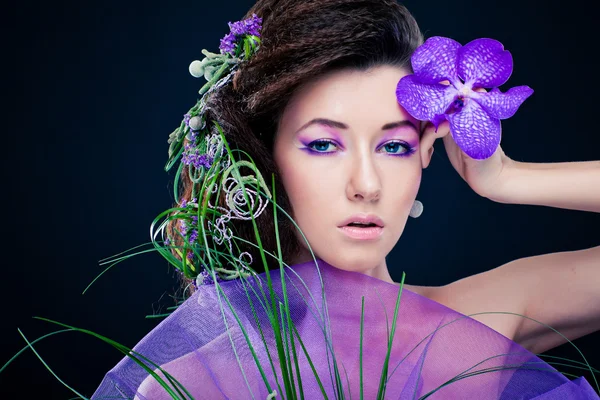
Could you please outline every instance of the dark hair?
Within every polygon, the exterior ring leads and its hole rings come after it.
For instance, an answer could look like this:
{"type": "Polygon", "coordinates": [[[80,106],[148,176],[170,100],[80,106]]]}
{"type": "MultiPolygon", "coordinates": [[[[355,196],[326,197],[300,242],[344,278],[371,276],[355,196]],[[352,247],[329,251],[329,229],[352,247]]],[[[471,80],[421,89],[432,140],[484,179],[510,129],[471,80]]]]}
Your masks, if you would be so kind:
{"type": "MultiPolygon", "coordinates": [[[[277,204],[293,216],[289,201],[280,179],[272,154],[274,138],[279,120],[292,95],[302,84],[330,71],[348,68],[366,70],[377,65],[391,65],[411,69],[410,58],[414,51],[424,40],[415,20],[406,8],[393,0],[259,0],[248,12],[244,19],[256,14],[262,18],[261,44],[257,53],[248,61],[240,65],[231,84],[225,85],[213,94],[209,102],[208,118],[216,120],[222,126],[231,149],[240,149],[249,154],[269,186],[274,173],[277,204]]],[[[280,212],[278,220],[283,262],[288,262],[301,248],[294,234],[295,227],[280,212]]],[[[257,220],[264,249],[277,255],[272,206],[270,203],[257,220]]],[[[254,243],[256,239],[251,221],[236,221],[233,226],[236,235],[254,243]]],[[[263,271],[258,250],[253,246],[240,244],[240,251],[248,251],[254,259],[253,267],[258,273],[263,271]]],[[[182,174],[182,199],[191,198],[191,183],[187,174],[182,174]]],[[[167,228],[170,237],[177,237],[173,233],[176,228],[174,219],[167,228]]],[[[268,256],[269,268],[279,266],[277,261],[268,256]]]]}

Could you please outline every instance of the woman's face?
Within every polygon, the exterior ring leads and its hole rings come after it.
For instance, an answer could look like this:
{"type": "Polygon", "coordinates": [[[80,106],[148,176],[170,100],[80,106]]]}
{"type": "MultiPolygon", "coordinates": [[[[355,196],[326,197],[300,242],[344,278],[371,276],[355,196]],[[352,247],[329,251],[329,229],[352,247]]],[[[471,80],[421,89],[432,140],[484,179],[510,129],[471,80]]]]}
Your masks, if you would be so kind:
{"type": "MultiPolygon", "coordinates": [[[[366,272],[385,264],[385,258],[397,242],[402,233],[420,184],[422,168],[428,164],[431,151],[420,149],[419,121],[411,117],[397,102],[395,92],[398,81],[409,72],[398,67],[382,66],[365,71],[347,70],[333,72],[307,84],[295,93],[280,119],[274,147],[274,156],[281,173],[284,186],[291,202],[293,217],[305,235],[317,257],[338,268],[359,272],[366,272]],[[356,216],[380,218],[377,222],[382,228],[342,227],[353,220],[360,221],[356,216]]],[[[303,237],[297,232],[297,236],[303,246],[303,254],[294,263],[311,260],[303,237]]]]}

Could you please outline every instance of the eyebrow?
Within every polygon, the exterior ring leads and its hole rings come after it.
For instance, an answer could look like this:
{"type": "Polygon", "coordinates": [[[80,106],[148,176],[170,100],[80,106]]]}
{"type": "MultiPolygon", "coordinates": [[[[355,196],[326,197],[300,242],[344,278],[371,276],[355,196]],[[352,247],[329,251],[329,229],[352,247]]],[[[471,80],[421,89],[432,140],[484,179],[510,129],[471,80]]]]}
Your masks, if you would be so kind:
{"type": "MultiPolygon", "coordinates": [[[[316,124],[341,129],[348,129],[349,126],[341,122],[336,121],[324,118],[315,118],[305,124],[299,129],[296,131],[298,132],[305,129],[309,126],[316,124]]],[[[409,120],[402,120],[399,121],[388,123],[382,126],[381,130],[384,131],[406,126],[411,127],[418,133],[420,133],[418,128],[409,120]]]]}

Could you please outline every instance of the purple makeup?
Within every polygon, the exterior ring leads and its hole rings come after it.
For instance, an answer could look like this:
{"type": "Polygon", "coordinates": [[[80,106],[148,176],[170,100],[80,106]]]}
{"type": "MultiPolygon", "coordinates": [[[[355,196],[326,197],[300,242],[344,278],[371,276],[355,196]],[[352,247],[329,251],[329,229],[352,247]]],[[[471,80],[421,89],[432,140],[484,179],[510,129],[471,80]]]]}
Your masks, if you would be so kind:
{"type": "MultiPolygon", "coordinates": [[[[411,155],[416,151],[416,147],[409,144],[403,141],[397,140],[391,140],[384,143],[377,148],[378,151],[382,149],[389,150],[389,152],[383,151],[391,156],[404,157],[411,155]],[[400,148],[404,148],[404,152],[396,153],[400,148]]],[[[299,149],[311,154],[320,155],[327,155],[334,154],[336,151],[327,151],[330,146],[341,147],[335,141],[327,139],[318,139],[308,143],[302,143],[307,147],[299,149]]]]}
{"type": "Polygon", "coordinates": [[[396,140],[392,140],[383,144],[380,148],[389,148],[388,146],[394,145],[395,147],[389,150],[394,151],[398,150],[403,147],[405,151],[400,153],[386,153],[391,156],[400,157],[406,157],[412,155],[416,151],[416,147],[410,145],[402,141],[396,140]]]}
{"type": "Polygon", "coordinates": [[[418,131],[407,127],[402,127],[390,131],[385,134],[382,141],[382,144],[378,146],[378,150],[383,147],[389,146],[393,144],[396,144],[402,147],[406,150],[405,152],[396,154],[392,153],[387,154],[398,157],[405,157],[409,156],[415,152],[418,146],[418,136],[419,136],[418,131]],[[398,139],[398,136],[410,136],[411,140],[405,139],[398,139]],[[413,132],[408,134],[407,131],[413,132]],[[416,139],[413,137],[417,137],[416,139]]]}
{"type": "Polygon", "coordinates": [[[334,153],[330,151],[327,152],[323,151],[327,149],[331,146],[335,146],[339,148],[343,149],[341,135],[334,129],[328,126],[320,125],[322,130],[324,130],[333,139],[313,139],[308,137],[304,137],[301,135],[298,139],[305,147],[300,149],[308,153],[318,155],[328,155],[334,153]],[[320,150],[315,150],[310,146],[320,146],[320,150]]]}
{"type": "Polygon", "coordinates": [[[327,139],[319,139],[305,144],[306,148],[301,148],[301,150],[305,151],[311,154],[320,155],[329,155],[335,153],[334,151],[324,151],[330,148],[328,147],[331,146],[341,147],[335,141],[327,139]],[[317,149],[314,148],[310,146],[317,146],[317,149]]]}
{"type": "MultiPolygon", "coordinates": [[[[409,156],[415,152],[418,144],[418,139],[406,140],[401,140],[397,138],[399,131],[406,132],[406,127],[393,130],[385,134],[381,143],[377,147],[377,151],[384,150],[384,153],[397,157],[405,157],[409,156]],[[404,152],[395,153],[400,150],[404,148],[404,152]]],[[[333,139],[328,138],[314,139],[306,137],[301,137],[297,140],[306,147],[300,149],[310,154],[321,155],[330,155],[336,153],[336,151],[326,151],[332,148],[336,148],[343,149],[341,137],[338,132],[331,128],[324,126],[323,128],[329,135],[333,136],[333,139]]],[[[417,131],[409,136],[418,136],[417,131]]],[[[403,136],[407,136],[405,132],[403,136]]]]}

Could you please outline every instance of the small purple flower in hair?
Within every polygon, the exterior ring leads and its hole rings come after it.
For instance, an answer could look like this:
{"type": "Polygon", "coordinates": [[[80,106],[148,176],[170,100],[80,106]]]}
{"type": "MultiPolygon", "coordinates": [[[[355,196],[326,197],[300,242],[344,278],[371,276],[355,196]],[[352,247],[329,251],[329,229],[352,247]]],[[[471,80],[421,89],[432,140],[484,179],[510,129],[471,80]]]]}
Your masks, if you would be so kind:
{"type": "Polygon", "coordinates": [[[253,13],[252,17],[245,20],[238,21],[233,23],[230,22],[228,23],[231,33],[237,36],[240,36],[246,34],[257,36],[260,36],[260,32],[262,20],[262,18],[257,17],[257,15],[253,13]]]}
{"type": "Polygon", "coordinates": [[[396,96],[399,103],[410,115],[419,120],[432,122],[436,128],[445,120],[449,121],[451,135],[459,147],[469,156],[474,159],[484,159],[490,157],[495,151],[500,143],[501,135],[501,119],[507,119],[514,115],[519,107],[534,91],[527,86],[513,87],[504,94],[497,88],[507,81],[512,73],[513,65],[512,55],[506,51],[501,43],[493,39],[483,38],[474,40],[463,46],[450,38],[440,37],[431,37],[417,49],[411,57],[414,74],[403,77],[399,82],[396,89],[396,96]],[[475,89],[492,88],[491,92],[480,92],[475,89]],[[441,84],[447,80],[449,85],[441,84]]]}
{"type": "Polygon", "coordinates": [[[233,54],[235,49],[236,43],[235,44],[236,39],[235,35],[232,33],[227,33],[220,41],[220,51],[223,55],[224,54],[228,53],[233,54]]]}
{"type": "Polygon", "coordinates": [[[187,224],[185,220],[180,220],[179,223],[179,230],[182,236],[184,236],[187,234],[188,228],[187,224]]]}
{"type": "Polygon", "coordinates": [[[198,170],[202,168],[210,169],[213,163],[214,159],[206,154],[199,154],[199,150],[198,147],[187,144],[185,147],[185,151],[182,156],[181,160],[183,164],[188,165],[192,165],[198,170]]]}
{"type": "Polygon", "coordinates": [[[253,13],[252,17],[245,20],[237,21],[233,23],[229,22],[230,33],[226,34],[220,41],[220,51],[222,55],[228,53],[234,55],[235,50],[237,43],[236,43],[239,38],[245,35],[250,35],[260,37],[260,31],[262,28],[262,19],[253,13]]]}

